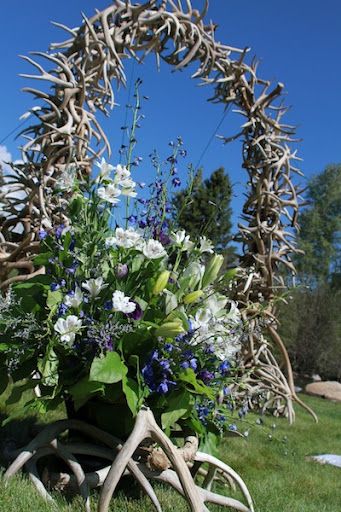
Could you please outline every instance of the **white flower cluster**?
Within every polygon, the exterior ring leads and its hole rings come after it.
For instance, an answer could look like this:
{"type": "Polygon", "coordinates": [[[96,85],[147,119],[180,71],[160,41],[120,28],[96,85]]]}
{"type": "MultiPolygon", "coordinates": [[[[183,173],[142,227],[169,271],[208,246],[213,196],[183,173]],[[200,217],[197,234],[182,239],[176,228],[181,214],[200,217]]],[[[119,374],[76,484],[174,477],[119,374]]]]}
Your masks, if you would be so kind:
{"type": "Polygon", "coordinates": [[[195,316],[190,318],[192,328],[195,332],[191,342],[194,345],[204,342],[211,346],[216,356],[221,360],[231,360],[241,348],[242,324],[240,313],[235,302],[230,301],[230,311],[226,312],[225,306],[227,305],[228,299],[220,294],[213,294],[204,302],[203,307],[198,310],[195,316]]]}
{"type": "Polygon", "coordinates": [[[131,178],[130,172],[126,167],[119,164],[115,167],[108,163],[107,163],[103,157],[101,161],[96,163],[100,170],[97,180],[99,182],[105,181],[105,185],[99,187],[97,193],[101,200],[114,204],[119,203],[119,196],[123,195],[131,197],[136,197],[137,193],[135,191],[136,183],[131,178]],[[112,170],[115,174],[113,179],[109,178],[112,170]]]}
{"type": "Polygon", "coordinates": [[[157,259],[166,256],[166,252],[163,246],[159,241],[152,239],[146,241],[142,238],[142,234],[138,231],[131,228],[125,230],[122,228],[116,228],[115,232],[115,236],[106,238],[106,243],[107,247],[115,246],[130,249],[128,248],[133,248],[137,250],[142,252],[146,258],[151,259],[157,259]]]}
{"type": "MultiPolygon", "coordinates": [[[[69,315],[65,318],[59,318],[54,325],[54,329],[60,336],[60,340],[65,343],[71,345],[75,340],[76,334],[82,329],[82,320],[75,315],[69,315]]],[[[131,299],[121,291],[117,290],[113,292],[112,298],[113,310],[115,312],[132,313],[136,308],[136,303],[129,300],[131,299]]],[[[103,278],[100,277],[96,279],[90,279],[83,283],[82,282],[82,287],[87,290],[91,298],[95,299],[102,289],[109,286],[103,282],[103,278]]],[[[69,307],[77,309],[82,304],[84,297],[81,289],[77,287],[74,293],[65,297],[64,304],[69,307]]]]}

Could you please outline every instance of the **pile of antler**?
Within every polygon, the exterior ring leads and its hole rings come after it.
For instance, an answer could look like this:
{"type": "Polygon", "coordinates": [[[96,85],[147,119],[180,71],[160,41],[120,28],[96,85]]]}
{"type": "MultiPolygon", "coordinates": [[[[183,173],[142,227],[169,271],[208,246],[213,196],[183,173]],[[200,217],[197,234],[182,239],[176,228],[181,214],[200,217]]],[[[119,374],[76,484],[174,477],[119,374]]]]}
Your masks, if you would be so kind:
{"type": "Polygon", "coordinates": [[[236,297],[245,307],[245,314],[254,328],[244,355],[248,392],[251,402],[262,396],[263,406],[287,413],[291,421],[294,416],[291,400],[296,398],[288,355],[278,335],[273,300],[276,292],[285,286],[279,272],[282,265],[295,272],[290,257],[296,250],[293,239],[298,209],[297,189],[292,182],[292,174],[300,171],[292,164],[299,158],[290,150],[294,128],[281,123],[285,109],[279,102],[283,87],[281,83],[271,90],[269,82],[257,77],[257,65],[245,63],[246,50],[231,47],[215,41],[215,24],[204,24],[208,1],[202,14],[192,8],[190,1],[186,0],[186,9],[182,8],[181,1],[164,0],[160,5],[154,0],[135,6],[128,0],[116,0],[113,4],[88,20],[85,16],[81,27],[71,28],[56,24],[70,34],[66,41],[52,45],[49,53],[35,52],[36,56],[48,62],[49,70],[29,57],[23,57],[38,70],[39,74],[21,76],[49,83],[50,89],[24,88],[42,103],[30,111],[37,121],[22,132],[27,141],[22,148],[23,164],[14,167],[7,184],[14,193],[7,195],[0,221],[0,277],[2,290],[14,281],[28,278],[43,269],[33,269],[31,258],[38,248],[37,234],[40,228],[64,221],[63,206],[53,193],[61,176],[70,165],[74,165],[81,177],[90,174],[93,161],[106,150],[110,156],[110,144],[96,116],[98,110],[104,113],[115,105],[113,82],[118,86],[125,83],[123,60],[130,57],[140,62],[150,53],[179,69],[197,63],[197,70],[192,76],[213,87],[214,93],[210,101],[234,105],[245,120],[240,133],[224,140],[243,139],[243,164],[249,176],[248,196],[243,211],[244,224],[240,224],[240,236],[244,249],[242,264],[248,271],[246,278],[240,280],[236,297]],[[269,343],[263,336],[267,333],[281,351],[287,375],[285,377],[272,353],[269,343]],[[260,308],[249,312],[249,303],[257,304],[261,300],[260,308]]]}
{"type": "Polygon", "coordinates": [[[77,420],[60,420],[46,427],[28,446],[21,450],[5,473],[5,479],[10,478],[25,466],[31,479],[39,493],[48,501],[53,501],[43,482],[60,490],[79,491],[85,502],[87,512],[90,512],[89,495],[89,488],[101,487],[98,508],[98,512],[107,512],[110,504],[111,498],[122,476],[128,473],[138,482],[142,489],[150,498],[156,510],[162,512],[161,506],[149,479],[153,479],[171,486],[186,498],[192,512],[209,512],[205,503],[213,503],[243,512],[253,512],[252,500],[245,484],[238,474],[225,464],[214,457],[198,451],[198,443],[195,437],[188,438],[183,448],[177,449],[157,424],[151,411],[143,407],[137,416],[134,428],[127,441],[123,443],[113,436],[93,426],[77,420]],[[47,468],[40,477],[37,466],[38,460],[53,453],[67,464],[73,474],[65,473],[50,474],[47,468]],[[246,506],[238,500],[220,495],[210,489],[216,480],[223,484],[238,486],[247,504],[246,506]],[[109,461],[109,465],[99,470],[85,473],[76,456],[89,455],[104,461],[109,461]],[[63,443],[57,437],[66,430],[78,431],[95,440],[96,444],[85,442],[77,443],[73,442],[63,443]],[[162,465],[153,463],[150,457],[146,460],[144,451],[140,444],[146,439],[159,445],[156,454],[162,454],[162,465]],[[204,477],[202,485],[196,484],[194,480],[198,474],[204,477]],[[208,471],[200,466],[204,464],[208,465],[208,471]]]}

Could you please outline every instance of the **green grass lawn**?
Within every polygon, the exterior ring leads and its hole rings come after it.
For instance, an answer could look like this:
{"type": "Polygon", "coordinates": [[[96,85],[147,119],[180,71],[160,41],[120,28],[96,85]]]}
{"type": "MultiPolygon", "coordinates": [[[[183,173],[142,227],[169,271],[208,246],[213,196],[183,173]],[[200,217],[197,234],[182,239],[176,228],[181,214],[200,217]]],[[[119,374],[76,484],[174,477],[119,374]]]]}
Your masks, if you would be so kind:
{"type": "MultiPolygon", "coordinates": [[[[229,437],[222,442],[220,458],[229,464],[243,477],[254,499],[256,512],[341,512],[341,469],[327,465],[323,465],[307,460],[306,456],[323,453],[332,453],[341,454],[341,405],[316,398],[304,397],[305,401],[315,410],[319,417],[319,423],[315,424],[310,416],[304,411],[297,407],[297,420],[293,426],[289,426],[286,420],[269,417],[263,418],[264,424],[260,426],[256,425],[256,416],[249,414],[243,429],[249,431],[249,438],[229,437]]],[[[55,509],[50,504],[44,503],[37,494],[26,477],[16,477],[6,485],[0,477],[0,512],[46,512],[55,509]]],[[[112,502],[111,510],[117,512],[149,512],[151,508],[150,502],[145,498],[126,498],[122,492],[112,502]]],[[[170,490],[157,486],[156,491],[165,512],[185,512],[187,508],[183,500],[170,490]]],[[[2,429],[1,439],[10,436],[16,439],[24,439],[32,422],[27,417],[2,429]]],[[[79,512],[83,511],[80,499],[67,503],[62,497],[57,495],[58,511],[63,512],[79,512]]],[[[92,498],[93,510],[96,509],[96,493],[92,498]]],[[[0,405],[0,411],[4,414],[9,411],[0,405]]],[[[227,491],[229,495],[239,498],[231,491],[227,491]]],[[[212,507],[213,512],[222,508],[212,507]]]]}

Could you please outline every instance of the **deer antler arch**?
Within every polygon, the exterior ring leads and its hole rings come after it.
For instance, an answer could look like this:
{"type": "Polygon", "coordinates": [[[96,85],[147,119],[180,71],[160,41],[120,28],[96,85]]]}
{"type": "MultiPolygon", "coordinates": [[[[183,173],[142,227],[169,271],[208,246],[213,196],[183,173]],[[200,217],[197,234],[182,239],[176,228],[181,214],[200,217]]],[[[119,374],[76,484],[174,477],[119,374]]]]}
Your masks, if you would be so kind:
{"type": "MultiPolygon", "coordinates": [[[[141,5],[133,5],[130,0],[115,0],[113,4],[83,22],[79,29],[56,24],[70,35],[64,42],[52,45],[49,53],[35,52],[34,56],[48,62],[52,69],[48,71],[38,62],[29,57],[23,57],[38,70],[38,74],[21,76],[52,84],[49,92],[30,87],[24,89],[41,102],[41,107],[31,109],[37,121],[21,133],[28,140],[22,148],[24,164],[17,166],[9,184],[25,196],[7,198],[0,226],[0,278],[4,289],[13,281],[28,278],[42,270],[33,268],[31,257],[38,249],[37,233],[41,227],[52,223],[63,215],[55,197],[51,193],[59,176],[70,163],[74,163],[82,175],[90,174],[93,160],[106,151],[110,154],[110,144],[96,116],[97,111],[106,112],[115,105],[113,82],[118,85],[126,83],[123,58],[131,58],[141,61],[151,52],[178,70],[195,63],[198,70],[191,76],[214,89],[211,101],[235,106],[245,120],[238,135],[243,140],[243,165],[249,176],[248,196],[243,209],[243,223],[239,227],[244,250],[242,265],[249,270],[248,276],[240,281],[237,293],[238,300],[246,306],[250,301],[257,303],[260,297],[268,304],[262,317],[255,311],[251,315],[252,332],[244,360],[246,368],[250,368],[248,384],[249,390],[268,395],[264,407],[273,406],[282,413],[285,408],[291,420],[294,415],[290,399],[295,396],[289,359],[276,331],[273,302],[275,290],[285,285],[277,269],[282,265],[295,272],[290,257],[296,250],[291,227],[296,228],[298,208],[297,190],[292,181],[292,174],[300,171],[294,166],[298,158],[289,144],[293,141],[294,127],[281,123],[286,109],[280,102],[283,84],[279,83],[272,90],[270,82],[257,76],[257,62],[245,62],[246,50],[225,45],[215,40],[215,25],[203,22],[209,3],[205,0],[203,13],[193,9],[189,0],[184,10],[179,0],[150,0],[141,5]],[[288,383],[260,331],[262,322],[283,354],[289,377],[288,383]],[[11,276],[12,269],[20,270],[19,275],[11,276]]],[[[238,136],[224,139],[229,142],[238,136]]]]}

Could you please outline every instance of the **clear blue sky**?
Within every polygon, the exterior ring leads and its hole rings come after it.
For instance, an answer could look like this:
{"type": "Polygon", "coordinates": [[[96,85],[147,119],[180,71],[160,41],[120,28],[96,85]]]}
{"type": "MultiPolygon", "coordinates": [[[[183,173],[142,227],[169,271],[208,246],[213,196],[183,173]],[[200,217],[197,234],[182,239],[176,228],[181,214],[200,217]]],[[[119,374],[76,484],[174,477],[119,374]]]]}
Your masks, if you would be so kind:
{"type": "MultiPolygon", "coordinates": [[[[293,106],[287,119],[298,125],[298,135],[304,140],[300,143],[299,154],[303,158],[302,169],[308,177],[324,168],[328,163],[341,162],[340,126],[341,114],[340,98],[341,90],[341,2],[337,0],[301,0],[282,2],[270,0],[246,0],[242,1],[210,0],[209,18],[218,23],[217,39],[232,46],[251,47],[250,56],[256,55],[260,60],[259,74],[268,79],[284,82],[287,93],[287,104],[293,106]]],[[[21,72],[30,72],[30,68],[18,58],[18,54],[26,54],[32,50],[46,50],[50,42],[62,40],[65,35],[49,23],[52,19],[75,27],[81,22],[80,11],[91,17],[96,7],[100,9],[110,4],[109,0],[59,0],[55,2],[43,0],[2,0],[0,8],[0,50],[2,75],[0,101],[1,122],[0,129],[0,140],[19,124],[18,117],[33,105],[30,96],[19,91],[21,87],[28,85],[28,81],[17,76],[21,72]]],[[[139,134],[139,151],[143,156],[156,147],[165,155],[168,141],[181,134],[189,153],[189,160],[195,165],[222,116],[222,107],[205,103],[210,94],[209,88],[199,88],[188,77],[188,73],[172,73],[164,63],[161,72],[157,75],[152,57],[147,63],[134,69],[134,78],[141,76],[144,81],[142,92],[151,97],[143,111],[147,117],[139,134]]],[[[201,162],[207,175],[221,164],[228,170],[235,185],[234,219],[240,210],[246,177],[241,169],[240,143],[225,147],[218,141],[213,141],[201,162]]],[[[114,147],[113,164],[117,161],[117,148],[121,140],[120,126],[123,122],[127,91],[121,91],[117,97],[123,108],[114,109],[110,121],[104,123],[114,147]]],[[[218,132],[227,136],[235,133],[240,119],[230,113],[218,132]]],[[[16,150],[18,142],[11,136],[4,143],[15,159],[19,156],[16,150]]],[[[141,180],[148,181],[152,175],[146,159],[139,171],[141,180]]],[[[193,0],[193,5],[199,7],[202,2],[193,0]]]]}

